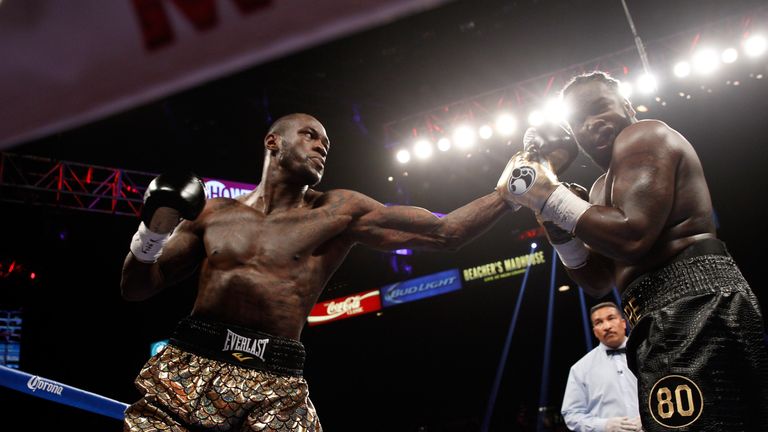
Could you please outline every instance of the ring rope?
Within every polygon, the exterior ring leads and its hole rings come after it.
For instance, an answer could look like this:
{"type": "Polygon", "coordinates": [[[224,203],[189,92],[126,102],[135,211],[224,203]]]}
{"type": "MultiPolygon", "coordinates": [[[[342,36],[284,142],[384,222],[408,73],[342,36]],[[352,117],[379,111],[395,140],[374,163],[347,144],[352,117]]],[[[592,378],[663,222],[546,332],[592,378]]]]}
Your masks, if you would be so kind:
{"type": "Polygon", "coordinates": [[[35,375],[30,374],[0,365],[0,385],[34,396],[82,409],[87,411],[121,420],[124,418],[124,412],[128,405],[93,393],[35,375]]]}

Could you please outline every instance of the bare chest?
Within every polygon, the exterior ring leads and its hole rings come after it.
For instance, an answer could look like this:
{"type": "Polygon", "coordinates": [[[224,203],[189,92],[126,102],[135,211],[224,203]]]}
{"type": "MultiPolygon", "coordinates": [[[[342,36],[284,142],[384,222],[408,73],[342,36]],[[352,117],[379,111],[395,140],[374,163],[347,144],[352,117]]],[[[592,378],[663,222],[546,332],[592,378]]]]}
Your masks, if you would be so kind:
{"type": "Polygon", "coordinates": [[[303,209],[277,214],[265,215],[249,208],[239,208],[211,216],[205,225],[204,242],[208,258],[214,262],[222,262],[236,264],[262,264],[273,265],[306,259],[307,256],[319,254],[344,232],[351,218],[343,216],[333,215],[318,209],[303,209]]]}

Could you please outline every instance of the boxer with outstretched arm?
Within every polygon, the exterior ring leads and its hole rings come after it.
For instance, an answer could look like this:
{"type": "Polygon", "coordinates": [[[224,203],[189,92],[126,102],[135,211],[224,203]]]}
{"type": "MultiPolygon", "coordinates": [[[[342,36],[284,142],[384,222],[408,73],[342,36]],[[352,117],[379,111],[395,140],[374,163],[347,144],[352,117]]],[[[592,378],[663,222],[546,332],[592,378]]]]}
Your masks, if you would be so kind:
{"type": "Polygon", "coordinates": [[[571,277],[586,290],[600,298],[616,285],[622,293],[622,306],[633,329],[627,345],[628,363],[638,379],[639,406],[644,430],[649,432],[674,430],[719,431],[768,431],[768,356],[765,345],[762,314],[754,294],[721,241],[716,238],[712,205],[702,166],[692,145],[679,133],[659,120],[638,120],[630,102],[619,94],[617,81],[606,74],[597,72],[576,77],[563,89],[563,99],[571,112],[568,123],[578,145],[605,173],[596,180],[586,201],[560,183],[546,162],[530,152],[514,156],[497,187],[512,204],[531,208],[540,220],[552,222],[570,246],[555,244],[571,277]],[[511,171],[529,172],[523,184],[511,171]]]}
{"type": "Polygon", "coordinates": [[[179,323],[167,347],[147,362],[135,382],[144,396],[126,411],[125,430],[135,431],[177,428],[266,431],[317,431],[322,430],[302,376],[304,350],[299,338],[308,315],[329,279],[353,246],[360,244],[384,250],[403,248],[455,250],[488,229],[508,208],[501,195],[494,191],[440,218],[425,209],[407,206],[385,206],[369,197],[351,190],[318,191],[311,189],[322,177],[331,143],[321,122],[306,114],[293,114],[276,120],[264,139],[265,160],[261,181],[256,190],[237,199],[218,198],[207,201],[199,213],[195,215],[202,186],[192,177],[155,180],[169,187],[154,185],[148,190],[146,209],[155,211],[145,216],[124,263],[121,287],[126,300],[143,300],[199,270],[198,293],[190,316],[179,323]],[[165,192],[163,201],[155,198],[158,191],[165,192]]]}

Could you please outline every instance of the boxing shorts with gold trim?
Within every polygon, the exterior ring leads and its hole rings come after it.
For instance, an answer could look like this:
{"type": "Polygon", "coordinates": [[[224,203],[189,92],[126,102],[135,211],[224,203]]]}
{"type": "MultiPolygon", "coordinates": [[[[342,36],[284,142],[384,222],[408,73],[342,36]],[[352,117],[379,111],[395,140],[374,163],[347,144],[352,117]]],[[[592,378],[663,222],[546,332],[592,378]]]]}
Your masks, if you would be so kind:
{"type": "Polygon", "coordinates": [[[768,357],[762,316],[757,299],[721,241],[713,238],[694,243],[664,267],[644,275],[631,283],[622,294],[622,305],[632,328],[627,345],[628,365],[638,379],[639,406],[644,430],[648,432],[679,430],[708,432],[737,431],[768,431],[768,357]]]}
{"type": "Polygon", "coordinates": [[[241,431],[285,431],[318,432],[322,431],[315,409],[308,396],[308,386],[302,375],[305,353],[301,342],[235,326],[207,321],[189,317],[180,321],[167,346],[147,362],[134,382],[143,396],[139,401],[129,406],[125,412],[124,431],[186,431],[190,430],[241,431]]]}

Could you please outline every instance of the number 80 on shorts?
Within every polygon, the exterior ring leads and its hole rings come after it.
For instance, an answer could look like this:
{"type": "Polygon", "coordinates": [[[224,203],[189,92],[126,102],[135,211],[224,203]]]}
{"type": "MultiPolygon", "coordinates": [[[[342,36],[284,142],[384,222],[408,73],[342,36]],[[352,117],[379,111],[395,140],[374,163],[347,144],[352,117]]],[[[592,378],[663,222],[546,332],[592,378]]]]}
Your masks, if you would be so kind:
{"type": "Polygon", "coordinates": [[[648,403],[650,412],[656,422],[668,428],[679,428],[687,426],[695,422],[703,412],[703,396],[698,386],[690,379],[680,375],[668,375],[656,382],[649,395],[648,403]]]}

